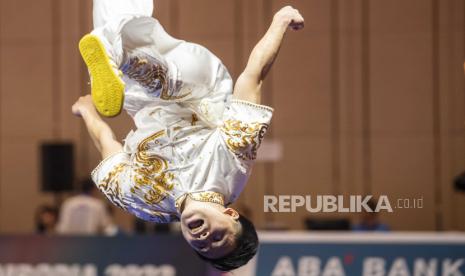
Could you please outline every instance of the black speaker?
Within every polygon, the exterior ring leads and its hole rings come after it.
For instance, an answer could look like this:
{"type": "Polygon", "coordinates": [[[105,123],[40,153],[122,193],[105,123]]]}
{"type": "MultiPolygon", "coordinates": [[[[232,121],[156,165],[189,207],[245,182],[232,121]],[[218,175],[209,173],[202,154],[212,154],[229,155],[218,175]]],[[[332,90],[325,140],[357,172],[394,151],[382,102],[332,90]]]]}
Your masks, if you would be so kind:
{"type": "Polygon", "coordinates": [[[72,143],[43,143],[41,146],[42,184],[42,191],[47,192],[56,192],[71,191],[73,190],[74,174],[74,152],[72,143]]]}
{"type": "Polygon", "coordinates": [[[455,178],[454,183],[455,189],[458,191],[465,192],[465,172],[455,178]]]}

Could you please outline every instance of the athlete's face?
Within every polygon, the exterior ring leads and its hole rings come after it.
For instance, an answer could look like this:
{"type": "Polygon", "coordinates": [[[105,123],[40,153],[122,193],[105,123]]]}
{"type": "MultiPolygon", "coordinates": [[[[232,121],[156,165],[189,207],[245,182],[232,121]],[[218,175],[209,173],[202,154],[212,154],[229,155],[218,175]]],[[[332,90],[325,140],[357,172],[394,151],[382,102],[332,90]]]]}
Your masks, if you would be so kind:
{"type": "Polygon", "coordinates": [[[239,215],[234,209],[228,208],[223,210],[215,208],[211,208],[211,205],[198,203],[183,212],[181,218],[181,226],[183,235],[191,247],[206,258],[213,259],[224,257],[234,250],[236,238],[241,231],[241,227],[238,221],[239,215]]]}

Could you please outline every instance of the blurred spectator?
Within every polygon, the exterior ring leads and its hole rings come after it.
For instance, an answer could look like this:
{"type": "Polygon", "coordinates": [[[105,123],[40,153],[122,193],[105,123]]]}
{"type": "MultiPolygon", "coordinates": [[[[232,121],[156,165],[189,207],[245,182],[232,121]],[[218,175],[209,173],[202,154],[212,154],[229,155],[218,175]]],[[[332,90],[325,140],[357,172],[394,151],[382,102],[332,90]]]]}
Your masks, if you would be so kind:
{"type": "Polygon", "coordinates": [[[104,234],[107,236],[115,237],[116,236],[126,235],[125,231],[117,224],[116,223],[114,217],[114,213],[113,206],[109,204],[106,205],[107,208],[107,212],[109,216],[109,220],[108,224],[105,228],[104,230],[104,234]]]}
{"type": "MultiPolygon", "coordinates": [[[[353,232],[354,231],[378,231],[383,232],[390,231],[390,230],[389,226],[380,222],[379,217],[379,213],[375,212],[371,212],[363,211],[360,216],[360,222],[352,227],[353,232]]],[[[375,210],[377,205],[376,201],[370,200],[367,204],[370,208],[371,210],[375,210]]]]}
{"type": "Polygon", "coordinates": [[[320,217],[318,218],[309,218],[305,220],[305,224],[307,229],[309,230],[320,231],[346,231],[351,229],[351,227],[350,220],[346,218],[336,218],[320,217]]]}
{"type": "Polygon", "coordinates": [[[147,225],[146,221],[143,220],[136,217],[134,217],[134,221],[133,228],[135,233],[140,235],[148,233],[147,232],[147,225]]]}
{"type": "Polygon", "coordinates": [[[58,219],[58,210],[56,207],[48,205],[42,205],[37,210],[35,219],[36,221],[36,233],[41,234],[51,234],[55,233],[58,219]]]}
{"type": "Polygon", "coordinates": [[[137,218],[136,219],[135,217],[133,229],[134,227],[134,232],[138,234],[146,234],[153,233],[160,234],[160,233],[167,234],[165,233],[173,234],[177,234],[181,233],[181,227],[179,222],[175,222],[163,224],[158,224],[147,222],[137,218]]]}
{"type": "Polygon", "coordinates": [[[57,229],[57,232],[61,234],[82,235],[88,235],[105,234],[105,230],[111,223],[105,204],[100,200],[94,197],[94,193],[96,189],[95,185],[91,179],[85,179],[81,184],[82,193],[78,195],[68,198],[63,204],[60,213],[60,217],[57,229]]]}

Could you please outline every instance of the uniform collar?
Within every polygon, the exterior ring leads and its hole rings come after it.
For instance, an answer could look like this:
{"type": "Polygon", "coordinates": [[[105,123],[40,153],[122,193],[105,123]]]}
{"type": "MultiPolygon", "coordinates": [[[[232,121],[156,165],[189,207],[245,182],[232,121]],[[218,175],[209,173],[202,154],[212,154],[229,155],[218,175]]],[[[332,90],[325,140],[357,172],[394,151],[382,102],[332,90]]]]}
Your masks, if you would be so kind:
{"type": "Polygon", "coordinates": [[[211,191],[199,191],[201,192],[197,192],[187,193],[181,196],[176,199],[175,206],[180,215],[183,207],[183,204],[187,198],[188,197],[193,200],[201,202],[207,202],[219,204],[223,206],[225,206],[224,197],[225,196],[220,193],[211,191]]]}

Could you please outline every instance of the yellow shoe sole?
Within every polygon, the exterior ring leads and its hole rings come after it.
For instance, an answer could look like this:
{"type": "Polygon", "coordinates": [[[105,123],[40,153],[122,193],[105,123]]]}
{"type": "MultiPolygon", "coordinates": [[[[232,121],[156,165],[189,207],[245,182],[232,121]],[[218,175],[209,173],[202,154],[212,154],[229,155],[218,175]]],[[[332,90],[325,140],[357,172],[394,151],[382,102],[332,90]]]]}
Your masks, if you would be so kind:
{"type": "Polygon", "coordinates": [[[110,63],[110,60],[102,43],[97,36],[88,34],[81,39],[79,43],[79,49],[82,57],[90,72],[91,80],[91,93],[94,104],[98,112],[104,116],[109,117],[117,116],[121,111],[123,106],[125,85],[121,79],[114,71],[110,63]]]}

